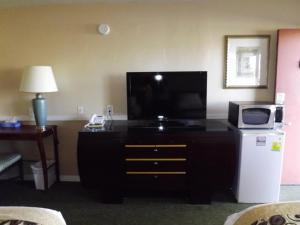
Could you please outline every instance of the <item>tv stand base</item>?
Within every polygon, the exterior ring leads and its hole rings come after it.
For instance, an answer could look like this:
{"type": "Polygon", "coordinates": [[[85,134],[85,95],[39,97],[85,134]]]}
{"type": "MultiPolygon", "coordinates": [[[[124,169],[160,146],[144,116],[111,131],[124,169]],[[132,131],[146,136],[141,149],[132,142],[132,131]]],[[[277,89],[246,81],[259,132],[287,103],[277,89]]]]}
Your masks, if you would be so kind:
{"type": "Polygon", "coordinates": [[[129,128],[129,121],[113,121],[113,123],[103,129],[95,130],[84,129],[79,132],[78,145],[78,160],[79,172],[82,184],[86,187],[96,189],[99,191],[101,201],[105,203],[123,203],[123,197],[130,193],[184,193],[190,198],[190,202],[195,204],[202,203],[206,204],[210,202],[214,188],[218,187],[227,188],[231,187],[233,179],[235,164],[235,151],[234,136],[233,132],[226,124],[216,120],[205,120],[205,131],[194,129],[190,130],[180,129],[164,132],[132,132],[129,128]]]}

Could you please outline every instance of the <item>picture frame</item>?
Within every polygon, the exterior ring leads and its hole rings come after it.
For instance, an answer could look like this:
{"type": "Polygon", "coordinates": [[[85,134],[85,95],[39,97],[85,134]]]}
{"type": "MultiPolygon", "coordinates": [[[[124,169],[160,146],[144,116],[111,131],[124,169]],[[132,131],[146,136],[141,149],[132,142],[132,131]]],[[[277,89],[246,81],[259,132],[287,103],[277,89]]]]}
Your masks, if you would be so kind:
{"type": "Polygon", "coordinates": [[[270,43],[271,35],[225,35],[225,71],[224,88],[268,88],[269,59],[270,55],[270,43]]]}

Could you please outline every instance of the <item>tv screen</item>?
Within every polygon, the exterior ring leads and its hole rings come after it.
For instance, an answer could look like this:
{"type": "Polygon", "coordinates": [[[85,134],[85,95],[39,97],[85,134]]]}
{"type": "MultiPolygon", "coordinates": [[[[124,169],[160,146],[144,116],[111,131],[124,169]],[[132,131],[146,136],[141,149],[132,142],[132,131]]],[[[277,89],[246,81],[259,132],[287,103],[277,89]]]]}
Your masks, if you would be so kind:
{"type": "Polygon", "coordinates": [[[130,120],[159,120],[163,118],[168,120],[185,119],[202,119],[206,118],[206,107],[207,85],[207,71],[184,71],[182,72],[127,72],[127,96],[128,118],[130,120]]]}

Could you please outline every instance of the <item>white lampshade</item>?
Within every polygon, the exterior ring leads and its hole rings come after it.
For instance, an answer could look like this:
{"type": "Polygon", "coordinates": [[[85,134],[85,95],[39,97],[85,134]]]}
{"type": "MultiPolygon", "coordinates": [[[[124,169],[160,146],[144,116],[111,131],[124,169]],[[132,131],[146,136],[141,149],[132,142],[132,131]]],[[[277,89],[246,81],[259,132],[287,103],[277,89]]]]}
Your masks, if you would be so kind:
{"type": "Polygon", "coordinates": [[[19,90],[23,92],[37,93],[54,92],[58,91],[53,72],[51,66],[31,66],[26,68],[25,67],[22,78],[20,88],[19,90]]]}

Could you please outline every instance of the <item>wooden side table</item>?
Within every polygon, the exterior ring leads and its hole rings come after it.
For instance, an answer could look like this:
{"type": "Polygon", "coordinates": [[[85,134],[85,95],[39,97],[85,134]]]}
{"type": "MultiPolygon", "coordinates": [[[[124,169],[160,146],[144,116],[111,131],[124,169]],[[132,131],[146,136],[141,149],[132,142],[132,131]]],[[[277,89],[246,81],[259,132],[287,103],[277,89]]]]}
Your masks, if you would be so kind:
{"type": "Polygon", "coordinates": [[[54,153],[56,173],[56,177],[58,182],[60,181],[59,174],[59,164],[58,143],[59,145],[57,134],[57,127],[56,125],[52,125],[46,126],[46,130],[40,130],[34,125],[24,125],[19,128],[0,128],[0,140],[14,140],[31,141],[35,141],[37,144],[39,150],[42,167],[43,171],[44,179],[45,190],[49,189],[48,188],[48,176],[46,160],[47,159],[43,140],[44,138],[52,135],[53,137],[54,153]]]}

